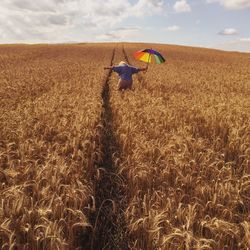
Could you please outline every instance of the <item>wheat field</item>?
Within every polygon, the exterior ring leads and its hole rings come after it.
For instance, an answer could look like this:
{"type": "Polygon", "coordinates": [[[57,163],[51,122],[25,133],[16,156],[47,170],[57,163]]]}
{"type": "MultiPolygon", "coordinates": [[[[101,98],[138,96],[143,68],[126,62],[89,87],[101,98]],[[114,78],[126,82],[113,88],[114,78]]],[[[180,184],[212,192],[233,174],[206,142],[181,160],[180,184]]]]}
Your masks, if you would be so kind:
{"type": "Polygon", "coordinates": [[[1,249],[139,249],[143,250],[188,249],[250,249],[250,58],[250,54],[171,45],[128,43],[108,43],[102,44],[46,45],[0,45],[0,245],[1,249]],[[147,72],[134,75],[133,91],[117,92],[117,73],[105,71],[104,67],[124,61],[136,66],[146,65],[134,59],[133,52],[147,47],[156,49],[166,58],[166,62],[160,65],[150,64],[147,72]]]}

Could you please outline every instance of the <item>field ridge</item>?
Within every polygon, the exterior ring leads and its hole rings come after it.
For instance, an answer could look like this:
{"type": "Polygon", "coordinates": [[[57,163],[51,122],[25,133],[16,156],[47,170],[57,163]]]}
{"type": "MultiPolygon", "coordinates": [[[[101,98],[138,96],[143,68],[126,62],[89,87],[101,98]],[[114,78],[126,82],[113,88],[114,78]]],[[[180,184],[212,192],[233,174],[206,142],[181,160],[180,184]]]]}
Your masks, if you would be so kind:
{"type": "MultiPolygon", "coordinates": [[[[114,130],[113,126],[113,113],[110,102],[110,87],[109,87],[112,71],[109,71],[103,87],[102,95],[103,105],[103,110],[101,115],[102,127],[102,134],[100,139],[102,146],[102,154],[103,152],[102,160],[99,164],[99,169],[101,173],[101,176],[96,189],[97,211],[93,236],[91,245],[91,249],[113,249],[117,248],[124,249],[128,249],[124,240],[125,234],[125,229],[124,225],[125,221],[124,217],[124,213],[121,206],[124,203],[120,201],[125,198],[123,189],[124,183],[124,178],[117,173],[117,163],[119,158],[120,150],[114,130]]],[[[114,48],[111,60],[111,65],[113,65],[115,54],[115,50],[114,48]]]]}

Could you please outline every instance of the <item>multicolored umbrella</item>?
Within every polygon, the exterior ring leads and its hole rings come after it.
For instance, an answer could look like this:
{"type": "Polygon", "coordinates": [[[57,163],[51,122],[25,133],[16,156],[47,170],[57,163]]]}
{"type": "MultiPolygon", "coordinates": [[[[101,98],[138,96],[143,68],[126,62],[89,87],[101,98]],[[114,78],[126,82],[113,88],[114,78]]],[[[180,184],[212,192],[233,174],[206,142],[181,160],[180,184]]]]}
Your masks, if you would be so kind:
{"type": "Polygon", "coordinates": [[[152,49],[143,49],[145,50],[141,50],[134,53],[134,57],[139,60],[143,61],[147,63],[151,63],[153,61],[158,64],[165,62],[165,60],[163,56],[158,52],[152,49]]]}

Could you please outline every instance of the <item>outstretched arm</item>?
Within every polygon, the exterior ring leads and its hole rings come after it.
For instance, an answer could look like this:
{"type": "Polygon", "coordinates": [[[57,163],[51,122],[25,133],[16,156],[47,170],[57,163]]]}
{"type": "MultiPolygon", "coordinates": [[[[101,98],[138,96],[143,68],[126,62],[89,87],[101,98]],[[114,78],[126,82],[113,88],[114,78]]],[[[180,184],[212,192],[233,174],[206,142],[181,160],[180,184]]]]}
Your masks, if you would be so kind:
{"type": "Polygon", "coordinates": [[[104,67],[105,70],[109,69],[109,70],[114,68],[112,67],[114,66],[107,66],[109,67],[104,67]]]}
{"type": "Polygon", "coordinates": [[[143,68],[139,68],[139,71],[147,71],[148,67],[148,63],[147,66],[143,68]]]}

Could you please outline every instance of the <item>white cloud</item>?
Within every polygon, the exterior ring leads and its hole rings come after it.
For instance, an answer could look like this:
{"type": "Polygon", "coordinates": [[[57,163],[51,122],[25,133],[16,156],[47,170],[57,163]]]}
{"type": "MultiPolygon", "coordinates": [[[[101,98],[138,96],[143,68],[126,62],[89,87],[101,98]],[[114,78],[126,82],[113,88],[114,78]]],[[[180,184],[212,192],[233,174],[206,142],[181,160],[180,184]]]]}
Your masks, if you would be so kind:
{"type": "Polygon", "coordinates": [[[227,42],[212,47],[215,48],[224,50],[233,51],[237,51],[246,52],[250,53],[250,37],[246,38],[239,38],[239,39],[227,42]]]}
{"type": "MultiPolygon", "coordinates": [[[[164,0],[139,0],[133,3],[129,0],[67,0],[43,0],[39,1],[29,0],[1,0],[0,11],[0,43],[17,42],[60,42],[70,40],[89,40],[90,36],[100,32],[109,34],[111,30],[129,17],[141,17],[164,13],[164,0]]],[[[112,34],[105,37],[121,36],[121,34],[112,34]]]]}
{"type": "Polygon", "coordinates": [[[94,37],[98,40],[105,41],[123,41],[124,39],[127,41],[138,36],[138,32],[142,29],[139,27],[121,27],[116,29],[115,29],[103,34],[99,34],[94,37]]]}
{"type": "Polygon", "coordinates": [[[190,6],[187,2],[186,0],[179,0],[181,1],[176,1],[176,3],[174,5],[174,10],[179,13],[182,12],[189,12],[191,11],[191,7],[190,6]]]}
{"type": "Polygon", "coordinates": [[[165,30],[175,32],[173,31],[177,31],[181,28],[179,26],[175,25],[171,26],[170,26],[165,29],[165,30]]]}
{"type": "Polygon", "coordinates": [[[37,2],[30,0],[2,0],[1,3],[1,5],[6,6],[10,8],[10,10],[22,10],[40,12],[56,12],[56,2],[58,1],[54,0],[50,1],[51,0],[35,1],[37,2]]]}
{"type": "Polygon", "coordinates": [[[157,14],[162,13],[164,9],[164,1],[162,0],[140,0],[129,10],[132,15],[139,16],[151,15],[156,13],[157,14]]]}
{"type": "Polygon", "coordinates": [[[232,28],[227,28],[223,30],[218,33],[218,34],[223,35],[234,35],[238,34],[238,31],[236,29],[232,28]]]}
{"type": "Polygon", "coordinates": [[[250,43],[250,37],[248,38],[240,38],[239,41],[243,42],[250,43]]]}
{"type": "Polygon", "coordinates": [[[235,10],[244,9],[250,7],[250,0],[207,0],[208,3],[218,2],[218,3],[226,8],[231,10],[235,10]]]}

